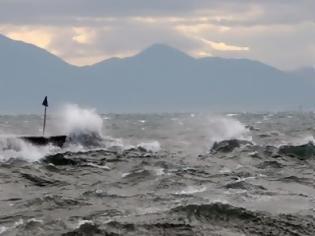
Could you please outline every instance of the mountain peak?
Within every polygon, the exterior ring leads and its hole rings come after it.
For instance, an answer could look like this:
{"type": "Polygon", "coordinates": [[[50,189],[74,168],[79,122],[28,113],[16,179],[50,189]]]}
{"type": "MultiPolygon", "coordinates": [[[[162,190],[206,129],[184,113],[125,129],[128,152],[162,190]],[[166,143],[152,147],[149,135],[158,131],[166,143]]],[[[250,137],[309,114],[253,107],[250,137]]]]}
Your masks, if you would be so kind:
{"type": "Polygon", "coordinates": [[[136,56],[139,57],[147,57],[151,58],[151,57],[163,59],[161,58],[172,58],[176,57],[180,58],[192,59],[192,57],[191,57],[185,53],[173,47],[163,44],[157,43],[159,44],[154,44],[149,47],[145,49],[136,56]]]}
{"type": "Polygon", "coordinates": [[[153,44],[145,49],[144,51],[151,51],[149,50],[153,51],[157,50],[161,51],[159,50],[168,51],[178,51],[180,50],[173,48],[175,47],[168,46],[170,45],[159,43],[155,43],[157,44],[153,44]]]}

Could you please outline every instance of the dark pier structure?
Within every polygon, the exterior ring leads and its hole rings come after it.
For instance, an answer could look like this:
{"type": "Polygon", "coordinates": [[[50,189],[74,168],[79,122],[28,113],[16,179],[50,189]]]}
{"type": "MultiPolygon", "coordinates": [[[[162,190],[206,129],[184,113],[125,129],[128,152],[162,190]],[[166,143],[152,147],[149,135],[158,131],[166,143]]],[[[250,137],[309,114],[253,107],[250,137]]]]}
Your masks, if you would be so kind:
{"type": "Polygon", "coordinates": [[[59,136],[52,136],[48,137],[38,136],[30,136],[20,137],[21,139],[34,145],[40,146],[49,145],[51,144],[52,145],[60,147],[64,147],[63,146],[66,141],[67,137],[66,135],[63,135],[59,136]]]}

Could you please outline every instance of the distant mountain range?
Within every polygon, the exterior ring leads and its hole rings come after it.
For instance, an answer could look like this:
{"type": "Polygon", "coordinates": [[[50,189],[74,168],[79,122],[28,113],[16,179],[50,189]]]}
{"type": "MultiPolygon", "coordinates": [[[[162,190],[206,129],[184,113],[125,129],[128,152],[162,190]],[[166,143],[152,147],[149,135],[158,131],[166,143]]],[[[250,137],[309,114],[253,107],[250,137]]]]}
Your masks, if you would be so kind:
{"type": "Polygon", "coordinates": [[[307,108],[315,108],[315,77],[302,76],[300,72],[285,72],[260,62],[244,59],[229,59],[212,57],[196,59],[178,50],[162,44],[153,45],[133,57],[125,58],[112,58],[90,66],[78,67],[69,64],[45,50],[24,42],[16,41],[0,35],[0,113],[13,112],[28,113],[40,110],[40,104],[43,97],[48,94],[51,104],[60,104],[66,102],[76,103],[93,107],[103,112],[150,112],[173,111],[219,111],[235,111],[284,110],[295,109],[300,106],[307,108]]]}

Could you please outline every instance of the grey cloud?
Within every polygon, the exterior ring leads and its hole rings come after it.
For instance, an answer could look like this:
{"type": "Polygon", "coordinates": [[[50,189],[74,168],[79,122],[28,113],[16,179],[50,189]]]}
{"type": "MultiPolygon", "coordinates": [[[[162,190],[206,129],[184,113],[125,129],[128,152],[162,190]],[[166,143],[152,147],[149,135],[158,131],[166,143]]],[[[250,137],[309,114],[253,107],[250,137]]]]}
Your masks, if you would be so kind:
{"type": "Polygon", "coordinates": [[[260,9],[260,14],[256,16],[250,17],[247,19],[223,20],[220,22],[222,25],[235,26],[245,26],[268,25],[273,25],[281,24],[285,25],[298,24],[306,22],[315,22],[315,16],[314,12],[315,6],[315,1],[310,0],[302,1],[278,0],[280,1],[266,1],[259,3],[253,4],[252,7],[256,6],[259,11],[260,9]]]}
{"type": "Polygon", "coordinates": [[[209,6],[217,5],[216,1],[212,1],[198,0],[194,1],[186,0],[169,0],[165,1],[147,0],[135,0],[131,1],[119,0],[88,0],[90,1],[82,0],[56,0],[52,1],[42,0],[5,0],[0,3],[0,19],[3,21],[13,22],[22,20],[37,22],[43,20],[43,21],[58,20],[58,18],[65,19],[70,19],[74,20],[79,17],[121,17],[145,15],[153,16],[174,15],[190,12],[197,9],[209,6]]]}
{"type": "Polygon", "coordinates": [[[252,10],[253,7],[261,8],[262,15],[248,19],[241,20],[235,19],[222,21],[219,23],[228,25],[239,24],[260,24],[265,23],[269,24],[274,23],[296,23],[306,21],[314,21],[315,17],[313,11],[315,8],[315,1],[311,0],[301,0],[297,1],[289,0],[263,0],[227,0],[223,1],[213,0],[162,0],[158,1],[154,0],[134,0],[130,1],[120,0],[66,0],[56,0],[52,1],[48,0],[2,0],[0,3],[0,23],[31,24],[75,24],[83,18],[96,18],[119,17],[148,16],[162,17],[165,16],[182,16],[186,17],[199,16],[208,16],[216,12],[223,14],[242,14],[252,10]]]}

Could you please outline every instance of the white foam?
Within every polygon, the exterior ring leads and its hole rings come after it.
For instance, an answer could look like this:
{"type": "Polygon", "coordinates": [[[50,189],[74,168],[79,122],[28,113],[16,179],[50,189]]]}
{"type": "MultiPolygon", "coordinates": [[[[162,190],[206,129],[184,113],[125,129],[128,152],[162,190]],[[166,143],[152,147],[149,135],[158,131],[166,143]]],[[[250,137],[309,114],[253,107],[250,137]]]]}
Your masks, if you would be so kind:
{"type": "Polygon", "coordinates": [[[133,147],[131,145],[127,145],[124,141],[124,140],[120,138],[116,138],[106,137],[106,143],[108,147],[117,147],[122,148],[122,149],[126,147],[131,148],[133,147]]]}
{"type": "Polygon", "coordinates": [[[241,122],[235,119],[229,117],[225,117],[215,116],[213,117],[209,117],[208,121],[208,125],[209,135],[208,133],[210,143],[212,143],[229,139],[239,139],[251,141],[252,139],[250,132],[241,122]]]}
{"type": "Polygon", "coordinates": [[[159,176],[166,174],[165,173],[165,169],[163,168],[158,168],[154,169],[156,175],[159,176]]]}
{"type": "Polygon", "coordinates": [[[34,218],[32,218],[26,221],[29,223],[32,222],[43,224],[45,222],[43,220],[34,218]]]}
{"type": "Polygon", "coordinates": [[[59,114],[57,118],[58,126],[61,130],[67,134],[94,133],[102,137],[103,119],[96,113],[95,109],[86,108],[82,108],[75,104],[67,104],[60,109],[59,114]]]}
{"type": "Polygon", "coordinates": [[[228,117],[232,117],[237,116],[239,115],[234,113],[230,113],[225,115],[228,117]]]}
{"type": "Polygon", "coordinates": [[[256,179],[256,177],[255,176],[251,176],[249,177],[237,177],[237,178],[234,182],[234,183],[245,182],[247,180],[252,179],[256,179]]]}
{"type": "Polygon", "coordinates": [[[13,229],[19,226],[24,224],[24,223],[23,219],[19,219],[19,220],[15,222],[12,226],[8,227],[4,226],[0,226],[0,235],[4,235],[4,233],[5,233],[12,230],[13,229]]]}
{"type": "Polygon", "coordinates": [[[141,147],[147,150],[147,151],[158,152],[161,150],[161,146],[159,142],[157,141],[154,141],[150,142],[143,142],[137,145],[137,147],[141,147]]]}
{"type": "Polygon", "coordinates": [[[230,173],[233,171],[230,169],[225,167],[223,168],[218,172],[222,174],[230,173]]]}
{"type": "Polygon", "coordinates": [[[127,173],[123,173],[122,172],[121,177],[124,178],[130,175],[132,173],[129,172],[125,172],[127,173]]]}
{"type": "Polygon", "coordinates": [[[0,226],[0,234],[1,234],[5,233],[8,229],[8,227],[2,226],[0,226]]]}
{"type": "Polygon", "coordinates": [[[46,155],[51,153],[55,153],[61,150],[60,149],[60,148],[50,145],[42,146],[36,146],[17,138],[11,137],[3,138],[5,137],[1,138],[0,139],[0,161],[7,161],[12,158],[21,159],[32,162],[37,161],[46,155]]]}
{"type": "Polygon", "coordinates": [[[105,165],[99,165],[92,163],[87,163],[88,166],[94,167],[102,169],[110,170],[111,168],[105,165]]]}
{"type": "Polygon", "coordinates": [[[17,227],[24,224],[24,220],[23,219],[19,219],[19,220],[15,222],[13,227],[17,227]]]}
{"type": "Polygon", "coordinates": [[[301,145],[306,144],[310,142],[314,143],[315,145],[315,140],[314,136],[310,134],[305,134],[307,135],[302,136],[292,139],[290,143],[292,143],[294,145],[301,145]]]}
{"type": "Polygon", "coordinates": [[[90,220],[79,220],[76,226],[76,228],[81,228],[79,227],[85,224],[94,224],[94,222],[90,220]]]}
{"type": "Polygon", "coordinates": [[[224,191],[224,194],[229,195],[239,194],[243,194],[248,192],[248,190],[244,189],[230,189],[226,191],[224,191]]]}
{"type": "Polygon", "coordinates": [[[184,194],[189,195],[196,193],[203,192],[207,190],[208,189],[204,186],[197,186],[199,187],[193,186],[188,186],[188,187],[180,191],[175,193],[176,194],[180,195],[184,194]]]}
{"type": "Polygon", "coordinates": [[[214,203],[215,204],[216,203],[229,204],[229,201],[225,199],[215,199],[211,201],[210,202],[210,203],[214,203]]]}
{"type": "Polygon", "coordinates": [[[111,118],[107,116],[103,116],[103,119],[106,120],[110,120],[111,118]]]}
{"type": "Polygon", "coordinates": [[[69,104],[62,107],[53,120],[56,124],[52,125],[57,128],[57,132],[67,135],[71,138],[71,143],[67,143],[66,147],[62,150],[58,147],[52,145],[38,146],[14,137],[12,136],[0,137],[0,161],[6,161],[12,158],[21,159],[32,162],[37,161],[47,155],[55,154],[61,151],[72,151],[70,152],[84,151],[88,150],[85,144],[88,143],[96,144],[102,147],[102,135],[103,121],[101,117],[96,113],[94,109],[87,109],[81,108],[77,105],[69,104]]]}
{"type": "Polygon", "coordinates": [[[166,206],[165,209],[160,207],[149,207],[147,208],[138,208],[137,210],[140,215],[153,214],[163,212],[167,210],[166,206]]]}

